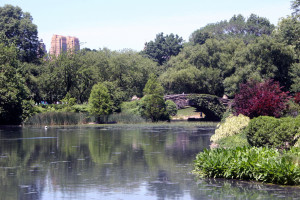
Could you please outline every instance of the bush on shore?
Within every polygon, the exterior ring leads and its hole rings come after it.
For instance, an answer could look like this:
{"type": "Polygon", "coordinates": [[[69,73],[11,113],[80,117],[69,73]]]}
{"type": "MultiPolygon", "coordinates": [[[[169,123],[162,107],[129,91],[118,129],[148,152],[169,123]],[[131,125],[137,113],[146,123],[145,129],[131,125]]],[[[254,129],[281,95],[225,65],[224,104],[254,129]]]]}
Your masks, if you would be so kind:
{"type": "Polygon", "coordinates": [[[247,127],[244,131],[251,146],[261,147],[262,146],[266,146],[284,149],[287,149],[296,144],[300,136],[300,115],[296,118],[288,117],[278,119],[273,117],[261,116],[256,118],[252,119],[247,127]]]}
{"type": "Polygon", "coordinates": [[[265,147],[238,147],[236,148],[231,148],[227,149],[219,148],[211,150],[205,150],[197,155],[194,164],[195,168],[193,172],[201,177],[222,178],[252,180],[285,185],[300,185],[300,169],[299,164],[300,148],[293,147],[290,151],[283,151],[281,152],[277,149],[265,147]]]}

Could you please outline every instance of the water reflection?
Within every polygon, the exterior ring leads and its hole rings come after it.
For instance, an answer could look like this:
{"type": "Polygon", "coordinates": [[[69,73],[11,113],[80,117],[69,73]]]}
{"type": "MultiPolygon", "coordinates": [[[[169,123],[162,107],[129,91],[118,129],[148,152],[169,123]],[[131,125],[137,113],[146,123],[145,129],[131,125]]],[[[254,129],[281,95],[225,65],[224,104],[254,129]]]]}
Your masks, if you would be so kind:
{"type": "Polygon", "coordinates": [[[284,198],[299,198],[299,189],[295,188],[290,189],[259,184],[251,184],[244,182],[217,180],[203,180],[195,183],[193,176],[189,173],[192,168],[192,162],[198,152],[208,147],[210,135],[214,132],[213,128],[170,127],[166,126],[160,127],[109,126],[89,128],[77,127],[40,129],[36,128],[19,128],[0,130],[0,199],[134,199],[248,199],[261,198],[265,199],[284,198]]]}

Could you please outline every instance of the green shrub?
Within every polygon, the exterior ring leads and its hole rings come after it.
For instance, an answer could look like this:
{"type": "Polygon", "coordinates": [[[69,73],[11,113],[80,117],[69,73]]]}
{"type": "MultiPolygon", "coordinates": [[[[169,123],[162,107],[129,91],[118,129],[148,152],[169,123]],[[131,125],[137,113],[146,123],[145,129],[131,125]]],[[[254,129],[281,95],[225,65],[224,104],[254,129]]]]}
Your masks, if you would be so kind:
{"type": "Polygon", "coordinates": [[[225,119],[225,122],[218,125],[216,131],[215,129],[215,133],[210,139],[212,142],[216,142],[221,139],[226,137],[235,135],[239,133],[247,126],[250,121],[250,118],[240,114],[239,116],[235,116],[231,115],[225,119]]]}
{"type": "Polygon", "coordinates": [[[295,148],[291,151],[284,151],[281,153],[277,149],[265,147],[256,148],[258,147],[239,147],[232,149],[225,149],[221,148],[210,150],[205,150],[197,155],[194,164],[194,173],[201,177],[223,178],[236,179],[253,180],[278,184],[293,185],[300,185],[300,170],[299,163],[289,158],[294,157],[299,157],[300,148],[295,148]]]}
{"type": "Polygon", "coordinates": [[[279,148],[288,148],[294,145],[297,141],[295,137],[300,131],[300,117],[295,118],[289,117],[279,119],[272,117],[265,116],[261,116],[251,120],[248,126],[244,131],[247,136],[248,141],[251,146],[256,146],[258,147],[263,146],[267,146],[279,148]]]}
{"type": "Polygon", "coordinates": [[[168,100],[165,102],[167,111],[170,116],[174,116],[176,115],[178,110],[176,105],[172,100],[168,100]]]}

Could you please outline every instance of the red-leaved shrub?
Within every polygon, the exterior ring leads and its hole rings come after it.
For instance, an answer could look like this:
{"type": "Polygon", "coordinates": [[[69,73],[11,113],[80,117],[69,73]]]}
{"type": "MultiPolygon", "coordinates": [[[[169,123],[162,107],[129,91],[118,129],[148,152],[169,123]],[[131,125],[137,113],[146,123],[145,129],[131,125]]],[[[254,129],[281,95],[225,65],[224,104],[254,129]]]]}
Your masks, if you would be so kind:
{"type": "Polygon", "coordinates": [[[251,80],[244,84],[240,84],[240,91],[235,95],[234,102],[235,110],[237,115],[242,114],[251,118],[262,116],[269,116],[280,117],[283,110],[287,108],[287,103],[290,98],[289,93],[282,91],[278,81],[268,80],[262,83],[251,80]]]}
{"type": "Polygon", "coordinates": [[[300,104],[300,92],[299,92],[295,94],[294,98],[294,102],[298,104],[300,104]]]}

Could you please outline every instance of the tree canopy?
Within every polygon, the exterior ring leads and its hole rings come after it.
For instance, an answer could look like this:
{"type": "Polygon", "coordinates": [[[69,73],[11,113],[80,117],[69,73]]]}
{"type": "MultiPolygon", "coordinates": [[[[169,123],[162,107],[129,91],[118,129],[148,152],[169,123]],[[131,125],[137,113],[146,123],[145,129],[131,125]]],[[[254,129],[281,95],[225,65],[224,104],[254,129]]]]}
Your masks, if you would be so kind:
{"type": "Polygon", "coordinates": [[[23,12],[21,8],[17,6],[15,7],[11,5],[5,5],[4,7],[0,7],[0,40],[6,44],[6,45],[11,44],[9,45],[15,44],[19,51],[18,53],[18,57],[21,61],[26,62],[32,62],[37,60],[38,56],[42,54],[41,50],[39,48],[38,33],[37,26],[32,23],[33,19],[31,15],[27,12],[23,12]]]}
{"type": "Polygon", "coordinates": [[[145,46],[143,51],[141,53],[145,55],[161,65],[170,59],[171,56],[177,56],[180,51],[183,47],[183,39],[177,35],[172,34],[164,36],[164,34],[162,33],[158,33],[160,34],[157,34],[155,39],[156,40],[145,43],[145,46]]]}
{"type": "Polygon", "coordinates": [[[25,82],[20,73],[17,72],[17,68],[19,67],[19,62],[17,59],[17,49],[13,46],[8,47],[0,43],[0,125],[7,124],[16,124],[18,125],[31,114],[32,106],[32,102],[30,101],[29,90],[25,84],[25,82]]]}
{"type": "Polygon", "coordinates": [[[212,38],[221,39],[232,38],[242,38],[246,44],[250,42],[256,37],[264,35],[271,35],[271,34],[275,27],[269,20],[263,17],[260,17],[252,13],[246,21],[245,17],[240,14],[238,15],[234,15],[229,21],[225,20],[220,22],[209,24],[197,30],[191,34],[190,41],[194,44],[204,44],[207,39],[212,38]]]}

